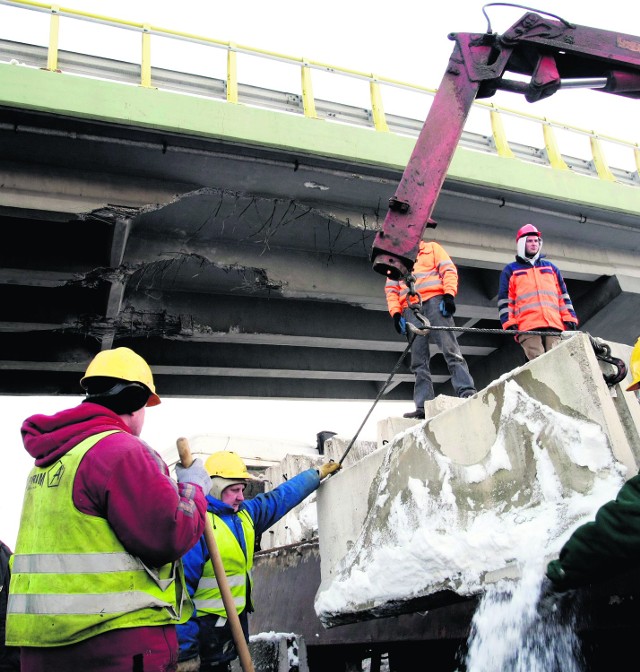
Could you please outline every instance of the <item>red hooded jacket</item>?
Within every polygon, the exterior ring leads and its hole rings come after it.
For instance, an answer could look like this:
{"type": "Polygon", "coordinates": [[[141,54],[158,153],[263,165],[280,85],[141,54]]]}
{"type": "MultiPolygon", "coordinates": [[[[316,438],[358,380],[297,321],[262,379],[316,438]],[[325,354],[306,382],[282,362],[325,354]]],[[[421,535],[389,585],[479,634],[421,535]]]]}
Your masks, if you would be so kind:
{"type": "MultiPolygon", "coordinates": [[[[188,483],[178,484],[170,477],[168,468],[160,456],[143,441],[134,435],[118,415],[97,404],[83,403],[79,406],[51,415],[34,415],[24,421],[21,430],[26,451],[35,459],[35,466],[42,467],[51,464],[87,437],[109,430],[120,431],[104,438],[88,451],[77,471],[73,487],[73,502],[80,512],[105,518],[127,550],[150,566],[158,566],[180,559],[203,535],[207,502],[200,488],[188,483]]],[[[23,672],[82,669],[97,671],[128,669],[163,670],[174,669],[177,659],[177,642],[174,625],[114,630],[67,647],[22,648],[21,663],[23,672]]]]}

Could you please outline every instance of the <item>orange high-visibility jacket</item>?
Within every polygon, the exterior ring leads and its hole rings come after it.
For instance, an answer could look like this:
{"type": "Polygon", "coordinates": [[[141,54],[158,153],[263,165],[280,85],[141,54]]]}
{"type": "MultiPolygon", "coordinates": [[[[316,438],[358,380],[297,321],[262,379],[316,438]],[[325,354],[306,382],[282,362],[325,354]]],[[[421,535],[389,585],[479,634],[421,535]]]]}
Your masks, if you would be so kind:
{"type": "MultiPolygon", "coordinates": [[[[438,295],[449,294],[456,297],[458,286],[458,275],[456,267],[447,253],[438,243],[420,241],[419,250],[412,273],[415,278],[415,289],[423,301],[438,295]]],[[[407,296],[409,289],[404,281],[387,279],[385,287],[385,293],[389,312],[392,316],[403,311],[408,305],[407,296]]]]}
{"type": "Polygon", "coordinates": [[[533,265],[518,259],[504,268],[501,275],[498,299],[499,313],[503,329],[514,326],[521,331],[533,331],[543,328],[551,328],[560,331],[565,331],[564,321],[578,324],[578,320],[561,273],[554,264],[542,258],[536,260],[533,265]]]}

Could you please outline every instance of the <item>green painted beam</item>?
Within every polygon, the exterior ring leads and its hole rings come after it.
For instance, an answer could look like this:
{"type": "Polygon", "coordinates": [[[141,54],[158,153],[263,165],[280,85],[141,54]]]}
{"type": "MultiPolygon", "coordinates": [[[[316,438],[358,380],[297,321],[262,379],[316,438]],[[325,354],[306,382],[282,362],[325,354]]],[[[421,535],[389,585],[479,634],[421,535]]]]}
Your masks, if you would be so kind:
{"type": "MultiPolygon", "coordinates": [[[[23,109],[142,128],[175,132],[191,136],[223,140],[227,142],[286,150],[300,154],[330,157],[354,166],[370,165],[393,169],[401,173],[408,161],[415,142],[413,138],[328,121],[171,92],[76,76],[10,64],[0,64],[0,106],[23,109]]],[[[463,183],[492,186],[498,189],[633,214],[640,212],[640,188],[620,184],[511,158],[505,158],[460,147],[456,152],[448,173],[448,179],[463,183]]]]}

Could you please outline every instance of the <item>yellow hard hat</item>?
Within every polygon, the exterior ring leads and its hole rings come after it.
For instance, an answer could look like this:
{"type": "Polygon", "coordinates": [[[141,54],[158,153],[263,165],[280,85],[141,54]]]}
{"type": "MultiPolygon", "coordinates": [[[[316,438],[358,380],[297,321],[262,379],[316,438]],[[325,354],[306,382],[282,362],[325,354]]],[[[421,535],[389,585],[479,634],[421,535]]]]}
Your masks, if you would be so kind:
{"type": "Polygon", "coordinates": [[[212,454],[208,457],[205,463],[205,469],[211,477],[218,477],[226,479],[247,479],[254,480],[247,470],[246,466],[242,459],[235,453],[231,451],[220,451],[212,454]]]}
{"type": "Polygon", "coordinates": [[[132,350],[126,347],[119,347],[114,349],[99,352],[90,363],[80,383],[84,389],[88,389],[86,383],[87,379],[96,377],[117,379],[132,382],[142,383],[151,393],[145,406],[154,406],[160,403],[160,399],[156,393],[151,369],[145,360],[132,350]]]}
{"type": "Polygon", "coordinates": [[[632,376],[633,382],[627,389],[627,391],[634,391],[640,389],[640,339],[639,337],[631,353],[630,362],[630,371],[632,376]]]}

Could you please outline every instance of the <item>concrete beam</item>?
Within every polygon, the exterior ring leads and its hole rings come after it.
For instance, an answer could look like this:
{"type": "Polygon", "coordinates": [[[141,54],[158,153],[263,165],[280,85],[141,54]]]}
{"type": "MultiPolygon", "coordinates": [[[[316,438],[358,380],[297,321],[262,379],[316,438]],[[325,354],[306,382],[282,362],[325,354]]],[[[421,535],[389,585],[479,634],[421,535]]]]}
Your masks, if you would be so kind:
{"type": "Polygon", "coordinates": [[[638,324],[637,317],[640,313],[640,278],[618,274],[600,283],[589,296],[589,306],[593,314],[580,327],[585,330],[596,334],[607,333],[607,339],[616,342],[633,345],[638,336],[638,324]]]}

